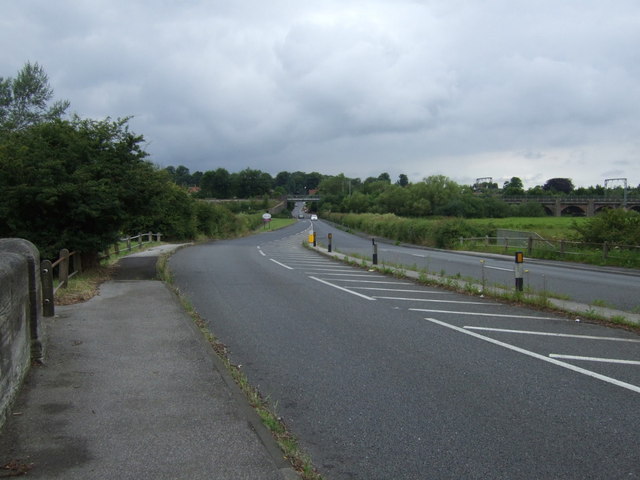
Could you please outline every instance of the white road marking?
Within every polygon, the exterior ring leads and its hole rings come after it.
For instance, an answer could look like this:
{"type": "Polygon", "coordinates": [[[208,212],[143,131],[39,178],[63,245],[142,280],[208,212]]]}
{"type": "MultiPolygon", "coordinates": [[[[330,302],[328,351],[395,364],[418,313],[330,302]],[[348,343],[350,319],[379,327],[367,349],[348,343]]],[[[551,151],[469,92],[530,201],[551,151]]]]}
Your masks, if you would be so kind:
{"type": "Polygon", "coordinates": [[[407,301],[425,302],[444,303],[464,304],[473,305],[499,305],[501,304],[495,303],[464,301],[449,300],[431,299],[408,298],[404,297],[377,296],[376,296],[373,298],[380,299],[407,301]]]}
{"type": "Polygon", "coordinates": [[[483,268],[498,270],[512,272],[514,271],[514,269],[504,268],[502,267],[486,266],[483,268]]]}
{"type": "Polygon", "coordinates": [[[640,340],[615,337],[606,337],[583,335],[569,334],[565,334],[549,332],[540,332],[508,329],[490,328],[486,327],[464,326],[465,329],[487,331],[491,331],[505,333],[512,333],[533,335],[572,338],[591,340],[595,340],[618,341],[625,342],[640,343],[640,340]]]}
{"type": "Polygon", "coordinates": [[[335,268],[314,268],[315,271],[320,272],[352,272],[352,270],[350,269],[344,269],[337,267],[335,268]]]}
{"type": "Polygon", "coordinates": [[[554,364],[575,372],[580,373],[635,392],[640,394],[640,386],[631,384],[594,372],[551,358],[502,342],[456,326],[441,321],[433,318],[424,318],[428,321],[454,330],[514,351],[543,361],[554,364]]]}
{"type": "Polygon", "coordinates": [[[460,315],[483,316],[495,317],[514,318],[528,319],[545,320],[558,320],[558,318],[548,317],[533,316],[521,315],[499,314],[488,313],[472,312],[451,311],[443,310],[436,310],[422,309],[412,308],[408,310],[415,311],[433,313],[457,314],[460,315]]]}
{"type": "Polygon", "coordinates": [[[258,248],[259,252],[262,256],[266,256],[266,254],[262,251],[260,246],[256,247],[258,248]]]}
{"type": "Polygon", "coordinates": [[[341,282],[351,282],[366,283],[383,284],[404,285],[411,285],[411,283],[409,282],[400,282],[388,281],[366,280],[356,280],[344,279],[340,279],[341,282]]]}
{"type": "Polygon", "coordinates": [[[361,277],[369,277],[369,278],[373,277],[378,278],[384,278],[384,275],[370,274],[365,274],[345,273],[327,273],[323,275],[327,275],[340,276],[361,277]]]}
{"type": "Polygon", "coordinates": [[[420,290],[402,289],[398,289],[375,287],[353,287],[353,288],[365,290],[383,291],[405,293],[420,293],[431,294],[448,295],[452,295],[452,292],[436,291],[420,290]]]}
{"type": "Polygon", "coordinates": [[[275,263],[287,269],[292,270],[293,270],[293,268],[289,266],[275,260],[276,259],[271,258],[270,260],[275,263]]]}
{"type": "Polygon", "coordinates": [[[310,278],[324,284],[335,288],[352,294],[368,300],[372,300],[375,301],[375,299],[373,298],[348,289],[331,283],[313,276],[308,277],[310,278]]]}
{"type": "Polygon", "coordinates": [[[617,359],[613,359],[593,357],[578,356],[557,354],[549,354],[549,357],[554,358],[564,359],[571,360],[578,360],[595,362],[610,363],[624,364],[631,365],[640,365],[640,361],[625,360],[617,359]]]}

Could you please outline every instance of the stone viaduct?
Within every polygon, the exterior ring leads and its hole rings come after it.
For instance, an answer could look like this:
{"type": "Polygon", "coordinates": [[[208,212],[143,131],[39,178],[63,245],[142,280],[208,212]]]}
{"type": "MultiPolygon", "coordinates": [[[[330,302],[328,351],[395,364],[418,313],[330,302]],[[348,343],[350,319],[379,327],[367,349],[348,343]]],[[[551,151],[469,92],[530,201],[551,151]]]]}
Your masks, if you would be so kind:
{"type": "Polygon", "coordinates": [[[626,208],[640,212],[640,198],[623,199],[619,198],[595,197],[577,197],[573,196],[559,197],[538,197],[530,196],[528,197],[503,197],[504,201],[511,204],[518,204],[528,202],[534,202],[541,203],[547,213],[552,216],[572,215],[575,216],[592,216],[605,209],[620,208],[624,208],[626,203],[626,208]]]}

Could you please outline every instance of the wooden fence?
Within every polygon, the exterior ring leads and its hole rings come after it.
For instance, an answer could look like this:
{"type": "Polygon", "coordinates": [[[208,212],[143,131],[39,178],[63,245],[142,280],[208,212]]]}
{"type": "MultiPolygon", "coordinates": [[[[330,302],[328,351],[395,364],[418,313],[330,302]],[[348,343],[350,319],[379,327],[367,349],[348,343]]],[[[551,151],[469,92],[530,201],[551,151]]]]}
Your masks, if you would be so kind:
{"type": "MultiPolygon", "coordinates": [[[[41,263],[41,277],[43,297],[43,316],[49,317],[54,315],[54,297],[56,292],[61,288],[67,288],[69,279],[82,272],[81,257],[80,252],[75,251],[71,252],[67,249],[61,249],[59,253],[59,258],[53,262],[44,259],[41,263]],[[54,286],[54,271],[57,267],[57,272],[58,284],[54,286]]],[[[121,251],[131,251],[135,248],[140,248],[146,243],[151,243],[155,236],[156,242],[161,242],[161,234],[148,232],[120,239],[120,242],[115,244],[112,248],[115,255],[119,255],[121,251]],[[122,250],[119,246],[123,241],[126,245],[122,250]]],[[[109,248],[99,257],[102,259],[109,258],[111,248],[109,248]]]]}
{"type": "Polygon", "coordinates": [[[565,240],[549,240],[530,236],[526,238],[492,237],[483,237],[459,238],[459,246],[463,248],[478,249],[507,254],[520,250],[525,251],[529,257],[544,257],[548,254],[554,254],[567,259],[572,258],[577,260],[598,257],[605,261],[620,258],[625,254],[640,255],[640,246],[615,244],[607,242],[603,243],[589,243],[565,240]]]}

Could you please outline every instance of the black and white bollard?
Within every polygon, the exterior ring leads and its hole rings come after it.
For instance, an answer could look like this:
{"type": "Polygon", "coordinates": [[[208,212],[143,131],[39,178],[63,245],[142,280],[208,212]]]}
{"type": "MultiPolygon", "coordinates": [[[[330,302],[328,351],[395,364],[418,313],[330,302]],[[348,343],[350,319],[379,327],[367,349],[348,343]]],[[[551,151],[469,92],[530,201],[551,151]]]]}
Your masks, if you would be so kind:
{"type": "Polygon", "coordinates": [[[515,255],[515,288],[517,292],[523,292],[523,278],[524,266],[523,264],[524,260],[524,256],[523,252],[516,252],[515,255]]]}
{"type": "Polygon", "coordinates": [[[375,238],[372,238],[373,253],[372,256],[372,263],[373,265],[377,265],[378,264],[378,260],[377,245],[375,241],[375,238]]]}

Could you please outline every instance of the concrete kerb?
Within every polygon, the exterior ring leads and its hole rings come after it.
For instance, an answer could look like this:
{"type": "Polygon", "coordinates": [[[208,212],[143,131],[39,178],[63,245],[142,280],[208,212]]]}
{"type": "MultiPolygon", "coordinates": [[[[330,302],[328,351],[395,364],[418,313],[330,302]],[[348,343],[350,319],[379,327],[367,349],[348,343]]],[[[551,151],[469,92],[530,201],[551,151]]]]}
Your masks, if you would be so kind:
{"type": "MultiPolygon", "coordinates": [[[[583,304],[554,298],[546,297],[547,303],[553,308],[565,314],[580,315],[589,318],[595,316],[612,322],[622,318],[626,321],[640,326],[640,315],[633,313],[609,308],[583,304]]],[[[426,279],[446,287],[447,283],[442,280],[447,277],[414,271],[407,268],[401,268],[385,265],[374,265],[371,261],[336,252],[330,252],[325,248],[320,246],[314,247],[310,246],[309,248],[319,253],[345,262],[356,263],[369,268],[380,270],[384,269],[414,280],[426,279]]],[[[492,292],[497,295],[510,295],[514,291],[493,287],[489,289],[479,284],[458,279],[452,279],[462,291],[492,292]]],[[[538,300],[542,298],[540,295],[524,294],[525,299],[538,300]]]]}

